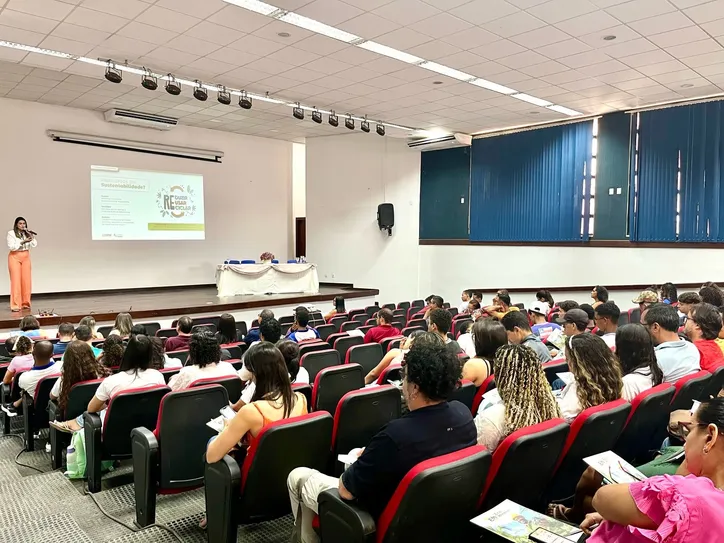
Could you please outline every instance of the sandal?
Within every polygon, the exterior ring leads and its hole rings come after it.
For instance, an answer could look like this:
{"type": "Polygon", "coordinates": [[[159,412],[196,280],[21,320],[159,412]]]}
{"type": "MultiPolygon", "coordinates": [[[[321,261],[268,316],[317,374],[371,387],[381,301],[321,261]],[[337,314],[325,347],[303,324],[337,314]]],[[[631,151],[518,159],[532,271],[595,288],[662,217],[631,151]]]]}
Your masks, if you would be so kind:
{"type": "Polygon", "coordinates": [[[570,509],[561,504],[549,504],[546,514],[551,517],[555,519],[560,520],[567,522],[572,522],[569,518],[567,514],[570,510],[570,509]]]}
{"type": "Polygon", "coordinates": [[[59,421],[49,421],[49,425],[59,431],[65,433],[71,433],[75,432],[70,428],[68,421],[61,422],[59,421]]]}

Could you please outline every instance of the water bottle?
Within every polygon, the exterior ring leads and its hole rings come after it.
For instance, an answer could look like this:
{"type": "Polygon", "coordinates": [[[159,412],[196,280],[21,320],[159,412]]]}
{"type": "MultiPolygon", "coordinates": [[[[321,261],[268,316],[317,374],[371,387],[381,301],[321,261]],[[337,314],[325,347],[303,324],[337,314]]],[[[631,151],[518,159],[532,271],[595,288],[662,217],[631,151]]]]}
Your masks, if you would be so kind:
{"type": "Polygon", "coordinates": [[[66,473],[74,473],[78,471],[78,468],[76,460],[76,452],[74,446],[67,446],[67,459],[66,457],[67,468],[66,473]]]}

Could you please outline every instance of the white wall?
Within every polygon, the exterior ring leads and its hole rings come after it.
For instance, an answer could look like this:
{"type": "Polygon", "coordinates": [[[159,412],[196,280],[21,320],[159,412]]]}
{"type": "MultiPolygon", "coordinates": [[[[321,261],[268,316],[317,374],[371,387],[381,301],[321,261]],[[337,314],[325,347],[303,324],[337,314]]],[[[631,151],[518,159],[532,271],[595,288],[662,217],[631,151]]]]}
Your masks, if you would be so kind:
{"type": "Polygon", "coordinates": [[[293,143],[292,166],[292,208],[293,218],[306,217],[306,148],[305,144],[293,143]]]}
{"type": "Polygon", "coordinates": [[[306,139],[307,228],[307,259],[319,265],[320,281],[351,283],[359,287],[379,288],[380,292],[378,299],[383,303],[417,297],[420,152],[409,151],[404,140],[361,133],[306,139]],[[391,237],[379,229],[377,223],[377,206],[385,201],[395,205],[395,226],[391,237]]]}
{"type": "MultiPolygon", "coordinates": [[[[0,98],[0,177],[3,181],[3,197],[0,203],[5,231],[11,229],[15,215],[26,216],[31,228],[39,233],[39,245],[33,252],[33,289],[36,293],[65,291],[214,283],[215,265],[230,257],[256,258],[267,249],[281,259],[293,254],[291,227],[291,191],[292,143],[182,126],[167,133],[106,123],[98,112],[0,98]],[[114,165],[125,168],[196,173],[204,175],[205,193],[206,240],[153,242],[115,241],[91,241],[90,192],[90,168],[92,164],[114,165]],[[221,150],[225,155],[221,164],[53,142],[45,134],[46,129],[52,129],[174,145],[221,150]]],[[[0,294],[9,293],[9,282],[6,273],[0,273],[0,294]]]]}

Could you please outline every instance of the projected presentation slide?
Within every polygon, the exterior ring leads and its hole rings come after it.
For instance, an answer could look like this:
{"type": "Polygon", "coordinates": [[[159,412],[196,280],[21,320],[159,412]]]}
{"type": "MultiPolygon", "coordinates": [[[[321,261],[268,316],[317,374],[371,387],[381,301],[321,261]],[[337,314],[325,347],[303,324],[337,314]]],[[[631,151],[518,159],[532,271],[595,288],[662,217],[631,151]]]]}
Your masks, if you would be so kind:
{"type": "Polygon", "coordinates": [[[91,167],[92,240],[205,240],[203,176],[195,174],[133,170],[109,166],[95,166],[91,167]]]}

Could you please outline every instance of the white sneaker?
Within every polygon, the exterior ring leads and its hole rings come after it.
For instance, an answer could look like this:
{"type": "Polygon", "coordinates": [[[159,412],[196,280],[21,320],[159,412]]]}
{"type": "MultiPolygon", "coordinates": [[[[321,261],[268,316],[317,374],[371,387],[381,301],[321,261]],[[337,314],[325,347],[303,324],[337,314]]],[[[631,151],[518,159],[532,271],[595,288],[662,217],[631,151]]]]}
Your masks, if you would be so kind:
{"type": "Polygon", "coordinates": [[[45,449],[46,453],[50,453],[51,451],[51,445],[50,443],[46,443],[45,449]]]}

